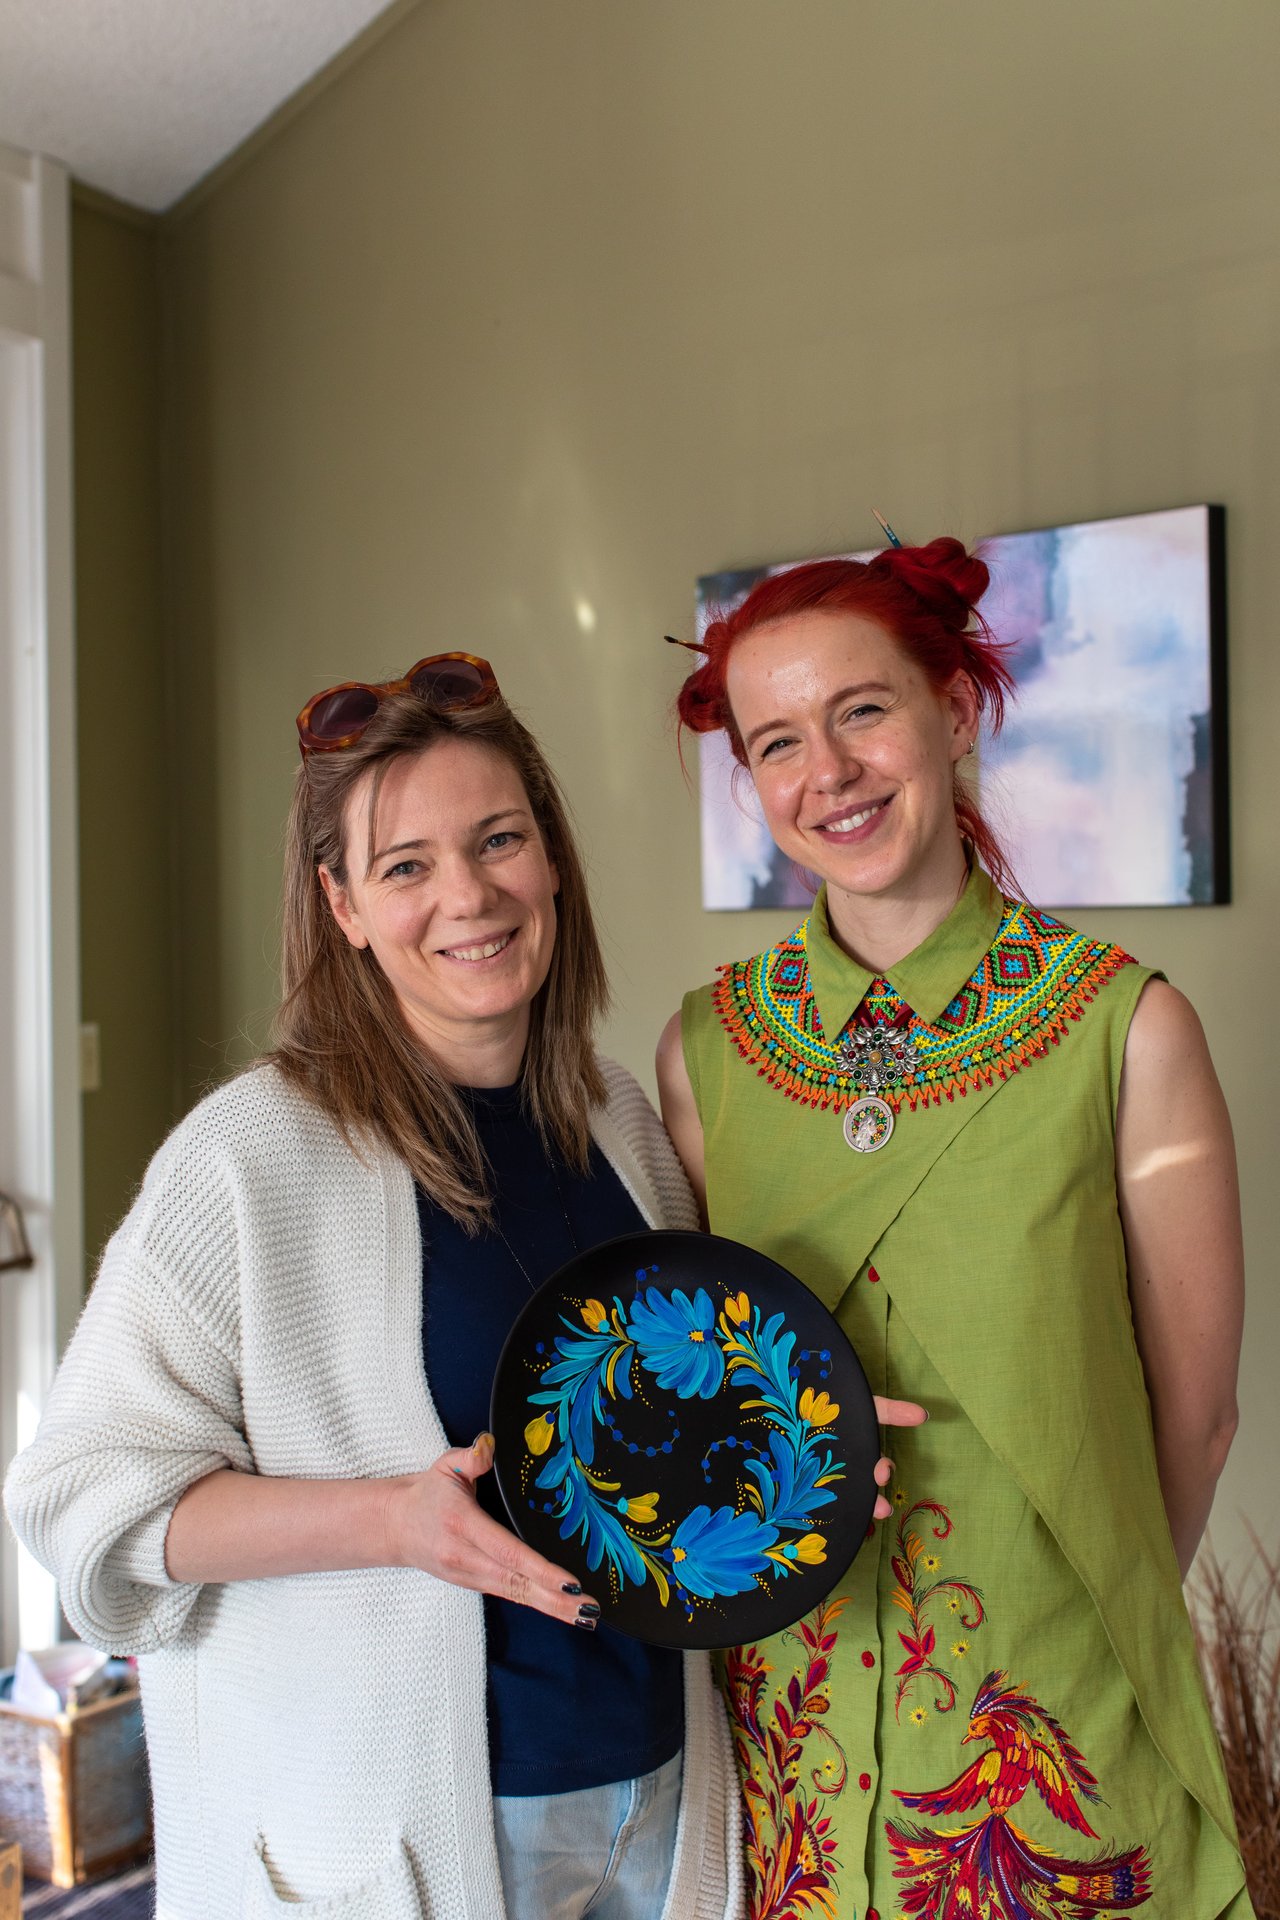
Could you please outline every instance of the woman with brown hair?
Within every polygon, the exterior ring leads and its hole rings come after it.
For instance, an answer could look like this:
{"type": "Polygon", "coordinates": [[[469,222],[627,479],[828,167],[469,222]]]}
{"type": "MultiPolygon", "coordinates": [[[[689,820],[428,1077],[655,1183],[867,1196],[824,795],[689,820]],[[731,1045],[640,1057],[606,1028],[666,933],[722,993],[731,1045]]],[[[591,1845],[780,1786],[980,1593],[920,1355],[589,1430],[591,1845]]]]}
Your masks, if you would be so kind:
{"type": "Polygon", "coordinates": [[[17,1531],[59,1579],[66,1615],[87,1642],[139,1657],[154,1789],[159,1920],[322,1912],[330,1920],[578,1920],[725,1920],[739,1905],[733,1758],[706,1661],[597,1631],[597,1602],[509,1531],[492,1487],[488,1389],[506,1332],[532,1290],[576,1252],[638,1227],[695,1225],[688,1185],[636,1082],[593,1048],[607,987],[578,852],[551,770],[481,661],[458,653],[422,662],[399,682],[328,689],[305,707],[286,859],[283,1000],[274,1053],[199,1104],[159,1152],[104,1261],[33,1444],[12,1468],[6,1496],[17,1531]]]}

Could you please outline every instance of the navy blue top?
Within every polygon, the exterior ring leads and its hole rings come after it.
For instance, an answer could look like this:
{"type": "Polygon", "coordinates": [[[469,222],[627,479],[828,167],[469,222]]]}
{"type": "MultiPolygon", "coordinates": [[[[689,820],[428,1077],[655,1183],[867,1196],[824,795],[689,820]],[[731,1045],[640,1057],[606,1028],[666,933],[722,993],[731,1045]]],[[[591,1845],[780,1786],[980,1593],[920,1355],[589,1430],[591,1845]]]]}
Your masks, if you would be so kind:
{"type": "MultiPolygon", "coordinates": [[[[618,1177],[594,1143],[587,1177],[544,1148],[536,1129],[522,1111],[519,1088],[467,1089],[491,1172],[497,1222],[529,1274],[527,1279],[496,1230],[472,1239],[419,1189],[417,1198],[424,1256],[423,1347],[428,1384],[449,1444],[468,1447],[489,1424],[492,1380],[507,1333],[536,1286],[579,1252],[622,1234],[643,1230],[645,1223],[618,1177]]],[[[682,1662],[679,1652],[644,1645],[602,1626],[590,1634],[513,1603],[486,1597],[489,1739],[493,1794],[515,1796],[574,1791],[637,1777],[662,1765],[679,1750],[683,1736],[682,1662]]],[[[505,1525],[510,1525],[492,1472],[477,1483],[481,1506],[505,1525]]]]}

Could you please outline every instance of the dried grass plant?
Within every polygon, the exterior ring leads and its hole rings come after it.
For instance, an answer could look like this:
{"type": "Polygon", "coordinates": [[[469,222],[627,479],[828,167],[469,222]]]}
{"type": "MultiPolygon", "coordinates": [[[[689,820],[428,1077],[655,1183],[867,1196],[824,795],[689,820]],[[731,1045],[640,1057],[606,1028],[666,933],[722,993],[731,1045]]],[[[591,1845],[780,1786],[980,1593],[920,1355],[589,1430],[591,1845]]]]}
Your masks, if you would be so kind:
{"type": "Polygon", "coordinates": [[[1200,1656],[1221,1741],[1250,1893],[1258,1920],[1280,1920],[1280,1555],[1269,1552],[1252,1532],[1253,1556],[1238,1572],[1229,1574],[1210,1551],[1200,1557],[1191,1597],[1200,1656]]]}

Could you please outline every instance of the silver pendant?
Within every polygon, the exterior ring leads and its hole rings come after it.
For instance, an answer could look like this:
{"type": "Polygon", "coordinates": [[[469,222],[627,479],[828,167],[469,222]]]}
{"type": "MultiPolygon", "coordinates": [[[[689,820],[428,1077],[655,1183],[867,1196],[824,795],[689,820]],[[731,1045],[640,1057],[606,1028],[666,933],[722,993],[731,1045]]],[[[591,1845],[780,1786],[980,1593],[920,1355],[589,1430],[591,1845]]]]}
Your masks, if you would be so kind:
{"type": "Polygon", "coordinates": [[[843,1133],[847,1144],[858,1153],[874,1153],[886,1145],[894,1130],[895,1120],[891,1107],[882,1099],[874,1095],[866,1095],[853,1103],[844,1114],[843,1133]]]}

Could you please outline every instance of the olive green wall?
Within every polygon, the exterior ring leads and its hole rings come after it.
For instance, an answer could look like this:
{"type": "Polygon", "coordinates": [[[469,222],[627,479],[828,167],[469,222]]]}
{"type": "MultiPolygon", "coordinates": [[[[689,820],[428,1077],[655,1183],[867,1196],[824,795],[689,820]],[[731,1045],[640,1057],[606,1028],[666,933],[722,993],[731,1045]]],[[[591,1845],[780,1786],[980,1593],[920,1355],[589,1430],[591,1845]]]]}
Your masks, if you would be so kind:
{"type": "Polygon", "coordinates": [[[1270,1099],[1278,1068],[1271,976],[1280,928],[1271,751],[1280,680],[1272,610],[1280,599],[1279,149],[1272,133],[1280,16],[1267,0],[1084,0],[1070,10],[999,0],[872,6],[861,0],[648,0],[640,7],[585,0],[425,0],[369,53],[163,223],[170,664],[183,742],[174,794],[181,943],[180,1078],[188,1094],[259,1040],[272,997],[280,834],[294,761],[291,715],[326,680],[394,671],[434,647],[487,653],[558,764],[581,821],[618,997],[608,1045],[646,1078],[654,1036],[684,987],[781,929],[782,915],[706,916],[699,908],[696,816],[666,719],[682,662],[659,636],[690,629],[693,577],[707,568],[870,542],[875,503],[910,537],[1011,529],[1211,498],[1229,507],[1235,904],[1224,909],[1086,915],[1089,925],[1164,966],[1201,1006],[1237,1119],[1254,1287],[1244,1378],[1245,1425],[1220,1506],[1219,1534],[1234,1543],[1239,1508],[1273,1536],[1279,1521],[1272,1361],[1280,1335],[1272,1253],[1280,1226],[1270,1099]]]}
{"type": "Polygon", "coordinates": [[[166,673],[161,614],[158,240],[156,222],[92,195],[78,194],[72,209],[73,392],[80,809],[82,1014],[100,1027],[102,1086],[83,1095],[86,1254],[90,1268],[175,1111],[175,1013],[166,673]]]}

